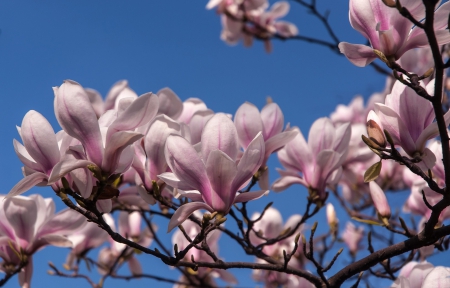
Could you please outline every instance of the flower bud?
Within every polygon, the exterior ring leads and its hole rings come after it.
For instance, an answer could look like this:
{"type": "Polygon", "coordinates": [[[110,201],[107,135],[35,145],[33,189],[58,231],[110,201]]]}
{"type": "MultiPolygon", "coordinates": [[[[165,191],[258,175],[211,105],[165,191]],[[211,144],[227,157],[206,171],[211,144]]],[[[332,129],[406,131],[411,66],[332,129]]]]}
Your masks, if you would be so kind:
{"type": "Polygon", "coordinates": [[[330,227],[332,231],[334,231],[339,221],[337,218],[336,213],[334,207],[331,203],[328,203],[326,209],[326,213],[328,224],[330,227]]]}
{"type": "Polygon", "coordinates": [[[371,140],[381,147],[386,147],[386,142],[384,134],[378,123],[371,119],[369,121],[368,119],[366,126],[368,135],[371,140]]]}
{"type": "Polygon", "coordinates": [[[372,199],[375,207],[377,211],[381,218],[389,219],[391,215],[391,210],[384,192],[383,191],[376,182],[373,181],[369,183],[370,193],[372,199]]]}

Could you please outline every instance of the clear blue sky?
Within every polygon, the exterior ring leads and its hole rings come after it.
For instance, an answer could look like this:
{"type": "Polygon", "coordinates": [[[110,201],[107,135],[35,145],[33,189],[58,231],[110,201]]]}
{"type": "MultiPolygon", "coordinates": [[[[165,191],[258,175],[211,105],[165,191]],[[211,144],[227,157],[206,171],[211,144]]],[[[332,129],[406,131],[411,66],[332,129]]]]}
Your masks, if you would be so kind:
{"type": "MultiPolygon", "coordinates": [[[[131,87],[139,94],[160,89],[167,86],[174,90],[182,100],[192,97],[200,97],[214,111],[234,114],[237,108],[246,100],[262,108],[268,95],[282,108],[286,121],[306,132],[315,119],[329,115],[339,103],[348,103],[358,93],[367,98],[373,92],[383,90],[385,80],[371,68],[358,68],[350,64],[346,59],[331,52],[327,48],[296,41],[283,42],[275,41],[272,54],[265,53],[262,44],[257,42],[252,48],[244,48],[241,44],[231,48],[220,40],[220,20],[216,13],[205,9],[206,1],[195,0],[133,1],[48,1],[0,1],[0,95],[2,103],[0,107],[0,120],[3,128],[0,140],[2,160],[0,172],[3,189],[1,193],[5,193],[22,178],[20,162],[15,155],[12,144],[12,138],[19,139],[15,126],[20,125],[26,112],[33,109],[43,114],[52,124],[55,130],[60,129],[53,112],[53,86],[59,86],[65,78],[76,80],[85,87],[95,88],[104,95],[113,83],[121,79],[128,79],[131,87]]],[[[71,287],[85,287],[85,280],[70,280],[46,275],[48,260],[61,266],[69,250],[61,248],[46,248],[35,255],[35,269],[32,283],[35,288],[49,285],[71,287]]],[[[252,212],[262,208],[270,201],[275,201],[274,208],[282,209],[285,220],[293,213],[303,213],[306,191],[298,186],[277,195],[273,194],[249,205],[252,212]]],[[[350,27],[348,20],[348,1],[320,1],[320,10],[331,9],[330,21],[342,40],[355,43],[365,43],[364,39],[350,27]]],[[[286,19],[296,24],[301,34],[325,39],[329,39],[320,23],[293,2],[291,11],[286,19]]],[[[145,272],[171,277],[176,273],[144,255],[139,255],[145,272]]],[[[222,241],[221,255],[227,260],[252,259],[228,241],[222,241]]],[[[131,283],[117,280],[113,287],[137,286],[154,284],[157,288],[172,286],[147,280],[137,280],[131,283]]],[[[249,270],[234,270],[240,281],[239,287],[253,287],[249,270]]],[[[35,188],[25,194],[39,193],[48,198],[53,194],[50,188],[35,188]]],[[[271,181],[279,175],[273,169],[280,166],[274,156],[271,162],[271,181]]],[[[15,288],[18,282],[16,276],[6,286],[15,288]]],[[[324,213],[316,217],[324,229],[324,213]]],[[[166,230],[167,221],[160,221],[160,230],[166,230]]],[[[113,283],[108,280],[105,285],[111,287],[113,283]]],[[[62,203],[56,203],[59,209],[63,208],[62,203]]],[[[165,239],[170,242],[170,234],[165,239]]]]}

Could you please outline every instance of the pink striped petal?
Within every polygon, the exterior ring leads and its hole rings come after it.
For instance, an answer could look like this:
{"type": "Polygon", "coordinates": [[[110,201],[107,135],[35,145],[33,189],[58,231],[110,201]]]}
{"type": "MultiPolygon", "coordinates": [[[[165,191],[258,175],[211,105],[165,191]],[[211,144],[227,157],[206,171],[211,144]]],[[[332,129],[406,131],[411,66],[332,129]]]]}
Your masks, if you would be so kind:
{"type": "Polygon", "coordinates": [[[112,135],[118,131],[132,130],[147,123],[153,119],[157,112],[159,107],[158,96],[154,94],[150,93],[146,93],[135,100],[125,109],[113,123],[109,126],[106,138],[108,143],[111,139],[112,135]]]}
{"type": "Polygon", "coordinates": [[[45,171],[50,171],[59,160],[59,150],[54,131],[49,122],[39,113],[31,109],[23,118],[21,129],[21,135],[25,148],[33,159],[44,167],[45,171]]]}
{"type": "Polygon", "coordinates": [[[342,42],[338,44],[340,52],[344,54],[348,60],[358,67],[364,67],[368,65],[376,59],[376,55],[373,51],[373,49],[365,45],[355,44],[351,44],[346,42],[342,42]]]}
{"type": "Polygon", "coordinates": [[[265,150],[264,141],[261,131],[257,135],[248,146],[238,164],[236,177],[233,181],[231,189],[235,192],[241,188],[256,172],[261,166],[264,160],[265,150]]]}
{"type": "Polygon", "coordinates": [[[180,225],[195,211],[202,209],[206,210],[210,212],[214,212],[214,211],[211,207],[204,203],[200,202],[192,202],[183,205],[178,208],[173,215],[169,223],[167,233],[168,233],[176,227],[180,225]]]}
{"type": "Polygon", "coordinates": [[[218,113],[213,116],[206,124],[203,131],[201,139],[202,152],[203,160],[207,161],[210,152],[216,150],[221,150],[226,154],[233,160],[235,160],[238,153],[238,141],[237,132],[233,122],[226,114],[222,113],[218,113]]]}
{"type": "Polygon", "coordinates": [[[233,190],[232,184],[237,172],[237,168],[235,162],[230,157],[220,150],[213,150],[209,156],[206,165],[206,169],[212,188],[209,193],[202,193],[203,198],[206,203],[216,211],[226,213],[228,213],[236,194],[236,190],[233,190]]]}
{"type": "Polygon", "coordinates": [[[54,88],[55,96],[55,114],[58,121],[62,128],[71,136],[77,139],[83,144],[89,159],[98,166],[101,165],[103,157],[103,143],[96,115],[86,93],[80,84],[70,80],[66,80],[59,88],[54,88]]]}
{"type": "Polygon", "coordinates": [[[263,122],[261,118],[261,114],[256,106],[250,103],[246,102],[239,107],[235,115],[234,120],[234,124],[235,124],[241,146],[245,149],[255,137],[258,133],[264,130],[263,122]]]}
{"type": "Polygon", "coordinates": [[[235,197],[234,203],[247,202],[249,201],[258,199],[268,194],[269,192],[269,190],[262,190],[258,191],[255,191],[243,193],[241,193],[235,197]]]}
{"type": "Polygon", "coordinates": [[[164,114],[169,117],[173,119],[177,119],[181,114],[183,109],[183,104],[179,97],[170,89],[170,88],[166,87],[158,91],[157,93],[159,101],[159,108],[158,113],[160,114],[164,114]]]}
{"type": "Polygon", "coordinates": [[[112,173],[116,170],[119,164],[119,160],[122,152],[127,146],[142,138],[143,136],[142,134],[133,132],[123,131],[119,131],[112,135],[110,140],[106,143],[104,160],[101,167],[102,171],[112,173]]]}
{"type": "Polygon", "coordinates": [[[149,175],[151,180],[157,180],[157,175],[165,172],[168,166],[166,162],[164,154],[165,144],[167,137],[171,134],[180,134],[181,129],[180,124],[165,115],[158,115],[155,119],[151,125],[144,139],[144,145],[145,151],[147,158],[147,167],[149,175]]]}
{"type": "Polygon", "coordinates": [[[6,197],[8,198],[11,197],[19,195],[27,191],[38,184],[43,182],[47,180],[48,176],[43,173],[37,172],[29,175],[24,178],[17,183],[9,192],[6,197]]]}
{"type": "Polygon", "coordinates": [[[171,135],[166,139],[165,152],[166,160],[169,166],[178,179],[185,183],[183,185],[190,187],[190,190],[198,190],[205,194],[211,189],[205,166],[192,145],[189,144],[186,139],[176,135],[171,135]]]}
{"type": "Polygon", "coordinates": [[[284,116],[279,106],[275,103],[270,103],[265,105],[261,111],[261,117],[263,124],[264,129],[263,134],[264,138],[266,141],[272,137],[282,132],[284,124],[284,116]]]}
{"type": "Polygon", "coordinates": [[[59,180],[59,179],[67,174],[73,170],[81,168],[85,168],[89,165],[95,165],[95,164],[89,161],[70,158],[66,158],[55,165],[55,166],[51,172],[48,180],[49,184],[52,184],[59,180]]]}

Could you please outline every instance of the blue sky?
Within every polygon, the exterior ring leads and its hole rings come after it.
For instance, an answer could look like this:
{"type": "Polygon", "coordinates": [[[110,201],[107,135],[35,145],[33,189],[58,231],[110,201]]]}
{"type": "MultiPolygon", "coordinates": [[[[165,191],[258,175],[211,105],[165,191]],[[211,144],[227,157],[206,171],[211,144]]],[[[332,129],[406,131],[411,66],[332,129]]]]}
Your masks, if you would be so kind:
{"type": "MultiPolygon", "coordinates": [[[[48,1],[18,1],[0,1],[0,92],[2,103],[0,107],[0,120],[4,128],[0,140],[3,163],[0,168],[4,194],[22,178],[21,165],[13,150],[12,138],[18,139],[16,128],[28,110],[37,110],[51,122],[55,130],[60,129],[53,112],[53,96],[52,87],[61,85],[64,79],[72,79],[87,87],[95,88],[104,96],[113,83],[121,79],[129,79],[130,87],[140,94],[168,87],[174,90],[182,100],[192,97],[199,97],[214,111],[234,114],[237,108],[246,100],[261,108],[269,95],[278,103],[285,115],[285,121],[299,127],[305,134],[316,118],[329,115],[339,103],[348,103],[357,93],[367,98],[371,93],[383,90],[385,79],[371,68],[358,68],[326,48],[296,41],[274,41],[272,54],[266,54],[261,42],[248,49],[239,44],[232,48],[220,40],[220,20],[216,13],[205,9],[206,1],[193,0],[149,1],[48,1]]],[[[69,280],[46,275],[48,260],[60,267],[69,251],[61,248],[46,248],[35,255],[34,287],[43,287],[49,283],[69,288],[87,284],[82,280],[69,280]]],[[[319,10],[331,9],[330,21],[341,40],[356,43],[366,42],[348,23],[348,2],[325,0],[319,3],[319,10]]],[[[280,194],[269,196],[249,205],[252,212],[262,208],[270,201],[275,201],[274,207],[283,210],[284,219],[295,213],[303,213],[306,193],[302,187],[294,187],[280,194]]],[[[301,35],[329,39],[320,23],[297,4],[292,3],[291,13],[285,18],[298,26],[301,35]]],[[[145,272],[171,277],[176,273],[155,260],[139,255],[145,272]]],[[[220,254],[227,260],[252,259],[228,241],[224,241],[220,254]]],[[[240,282],[239,287],[255,287],[249,276],[251,271],[235,270],[240,282]]],[[[133,283],[138,286],[156,283],[148,280],[137,280],[133,282],[116,281],[113,287],[125,287],[133,283]]],[[[53,192],[46,188],[35,188],[25,194],[39,193],[50,198],[53,192]]],[[[273,169],[279,165],[274,156],[271,161],[271,181],[276,180],[277,174],[273,169]]],[[[5,286],[17,287],[16,277],[5,286]]],[[[160,230],[166,230],[167,221],[160,221],[160,230]]],[[[324,213],[316,217],[324,227],[324,213]]],[[[157,287],[171,287],[158,282],[157,287]]],[[[63,208],[62,203],[56,203],[59,209],[63,208]]],[[[113,284],[109,279],[105,286],[113,284]]],[[[170,241],[170,234],[164,240],[170,241]]]]}

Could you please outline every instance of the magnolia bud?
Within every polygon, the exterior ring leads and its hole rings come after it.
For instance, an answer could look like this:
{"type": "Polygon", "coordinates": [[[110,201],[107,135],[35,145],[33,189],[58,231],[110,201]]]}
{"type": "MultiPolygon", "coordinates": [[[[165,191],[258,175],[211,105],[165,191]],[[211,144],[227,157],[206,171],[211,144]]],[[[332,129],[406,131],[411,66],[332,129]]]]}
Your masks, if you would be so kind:
{"type": "Polygon", "coordinates": [[[368,119],[366,126],[368,135],[371,140],[381,147],[386,147],[386,142],[384,134],[381,128],[380,127],[374,120],[370,119],[369,121],[368,119]]]}
{"type": "Polygon", "coordinates": [[[336,213],[334,207],[331,203],[328,203],[326,208],[326,212],[328,224],[330,226],[331,230],[335,230],[336,228],[336,226],[339,221],[337,218],[336,213]]]}
{"type": "Polygon", "coordinates": [[[384,192],[383,191],[376,182],[373,181],[369,183],[370,193],[372,199],[375,207],[380,217],[383,218],[389,219],[391,215],[391,210],[384,192]]]}

